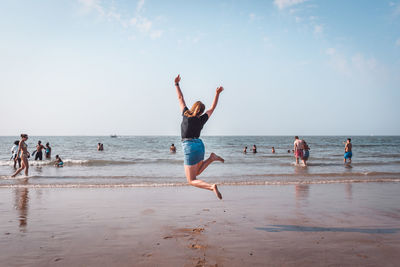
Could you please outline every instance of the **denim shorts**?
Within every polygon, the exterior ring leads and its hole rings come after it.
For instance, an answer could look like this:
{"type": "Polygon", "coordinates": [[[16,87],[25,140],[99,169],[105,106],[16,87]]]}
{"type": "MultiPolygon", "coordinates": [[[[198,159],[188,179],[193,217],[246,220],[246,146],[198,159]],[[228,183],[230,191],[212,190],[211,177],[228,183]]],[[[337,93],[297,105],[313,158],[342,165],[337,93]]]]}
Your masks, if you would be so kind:
{"type": "Polygon", "coordinates": [[[201,139],[193,139],[189,140],[186,140],[182,142],[182,146],[184,155],[184,164],[187,165],[194,165],[204,160],[205,148],[203,143],[201,139]]]}
{"type": "Polygon", "coordinates": [[[352,153],[350,150],[349,152],[345,152],[344,157],[346,159],[351,159],[352,157],[352,153]]]}

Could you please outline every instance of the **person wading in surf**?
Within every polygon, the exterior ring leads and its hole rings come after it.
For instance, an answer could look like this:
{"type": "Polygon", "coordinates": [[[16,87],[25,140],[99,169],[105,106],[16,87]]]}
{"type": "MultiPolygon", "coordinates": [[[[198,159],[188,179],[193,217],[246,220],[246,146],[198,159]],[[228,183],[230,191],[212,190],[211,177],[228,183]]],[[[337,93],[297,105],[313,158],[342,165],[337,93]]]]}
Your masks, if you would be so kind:
{"type": "Polygon", "coordinates": [[[175,85],[180,107],[182,114],[181,132],[183,152],[184,152],[184,168],[188,183],[193,186],[213,191],[219,199],[223,199],[216,184],[209,184],[196,178],[199,175],[213,162],[216,161],[224,162],[224,159],[218,156],[214,153],[211,153],[208,159],[204,160],[205,149],[202,141],[200,138],[200,133],[204,125],[211,116],[217,105],[220,93],[224,90],[221,86],[216,89],[216,94],[211,108],[203,114],[206,106],[200,101],[195,102],[190,110],[187,107],[182,92],[179,85],[181,79],[179,74],[175,79],[175,85]]]}
{"type": "Polygon", "coordinates": [[[20,155],[22,163],[21,166],[11,177],[15,177],[18,174],[23,170],[25,169],[25,176],[29,176],[28,175],[29,166],[28,159],[30,155],[27,149],[27,145],[26,142],[28,139],[28,135],[26,134],[21,134],[21,139],[19,143],[19,147],[17,153],[19,155],[20,155]]]}

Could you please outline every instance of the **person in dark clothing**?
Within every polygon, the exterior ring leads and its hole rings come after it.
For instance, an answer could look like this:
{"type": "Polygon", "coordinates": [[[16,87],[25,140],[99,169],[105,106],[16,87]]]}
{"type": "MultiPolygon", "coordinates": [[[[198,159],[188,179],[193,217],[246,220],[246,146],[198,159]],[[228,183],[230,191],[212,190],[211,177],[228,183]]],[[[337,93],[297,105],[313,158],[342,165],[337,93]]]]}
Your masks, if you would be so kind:
{"type": "Polygon", "coordinates": [[[37,145],[36,148],[35,156],[35,160],[42,160],[42,156],[43,156],[42,150],[46,148],[42,145],[40,140],[39,140],[37,145]]]}
{"type": "Polygon", "coordinates": [[[224,162],[224,159],[218,156],[214,153],[211,153],[208,159],[204,160],[205,148],[200,136],[201,130],[212,114],[217,105],[220,93],[224,90],[222,86],[216,89],[216,94],[211,108],[203,114],[205,108],[204,104],[200,101],[195,102],[191,109],[187,108],[182,92],[179,85],[181,79],[179,74],[175,79],[175,85],[180,107],[182,114],[181,132],[183,152],[184,152],[184,167],[188,183],[194,186],[212,191],[214,192],[219,199],[223,199],[216,184],[209,184],[196,178],[199,175],[213,162],[216,161],[224,162]]]}

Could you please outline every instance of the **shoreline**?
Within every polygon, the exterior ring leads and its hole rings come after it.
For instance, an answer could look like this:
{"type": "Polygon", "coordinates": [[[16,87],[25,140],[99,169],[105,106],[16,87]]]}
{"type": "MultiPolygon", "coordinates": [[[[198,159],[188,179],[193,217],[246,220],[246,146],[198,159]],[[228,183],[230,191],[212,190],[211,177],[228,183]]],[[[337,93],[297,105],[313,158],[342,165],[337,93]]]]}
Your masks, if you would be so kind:
{"type": "Polygon", "coordinates": [[[395,266],[400,260],[400,212],[398,208],[400,183],[356,183],[352,184],[304,184],[280,186],[251,185],[247,186],[219,186],[224,198],[221,202],[217,200],[213,192],[190,187],[82,188],[78,190],[71,188],[0,188],[0,251],[0,263],[9,266],[38,266],[58,264],[64,266],[217,266],[303,266],[318,265],[363,266],[395,266]]]}
{"type": "MultiPolygon", "coordinates": [[[[70,183],[62,184],[29,184],[28,181],[32,178],[41,178],[40,176],[38,177],[27,177],[3,179],[12,181],[21,182],[18,184],[0,184],[0,189],[25,188],[32,188],[30,189],[39,188],[91,188],[152,188],[175,187],[193,187],[186,182],[176,183],[138,183],[104,184],[98,183],[92,184],[82,183],[74,184],[70,183]]],[[[381,178],[379,179],[368,179],[331,180],[304,180],[304,179],[297,181],[255,181],[241,182],[243,181],[235,182],[224,182],[212,181],[209,183],[215,183],[219,186],[226,186],[230,187],[243,186],[278,186],[313,185],[347,184],[390,183],[400,183],[400,178],[381,178]]]]}

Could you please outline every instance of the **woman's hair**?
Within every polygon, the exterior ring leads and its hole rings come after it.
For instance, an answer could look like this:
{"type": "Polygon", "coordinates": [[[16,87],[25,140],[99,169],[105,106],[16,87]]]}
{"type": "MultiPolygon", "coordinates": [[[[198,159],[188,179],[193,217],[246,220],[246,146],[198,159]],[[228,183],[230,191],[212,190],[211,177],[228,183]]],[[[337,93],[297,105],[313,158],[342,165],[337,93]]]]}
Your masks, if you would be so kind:
{"type": "Polygon", "coordinates": [[[19,145],[19,140],[16,140],[14,143],[14,145],[19,145]]]}
{"type": "Polygon", "coordinates": [[[186,110],[184,114],[187,117],[195,117],[200,115],[204,112],[205,108],[205,105],[200,101],[198,101],[194,103],[190,110],[186,110]]]}
{"type": "Polygon", "coordinates": [[[26,134],[21,134],[21,136],[20,134],[21,138],[25,138],[29,136],[26,134]]]}

